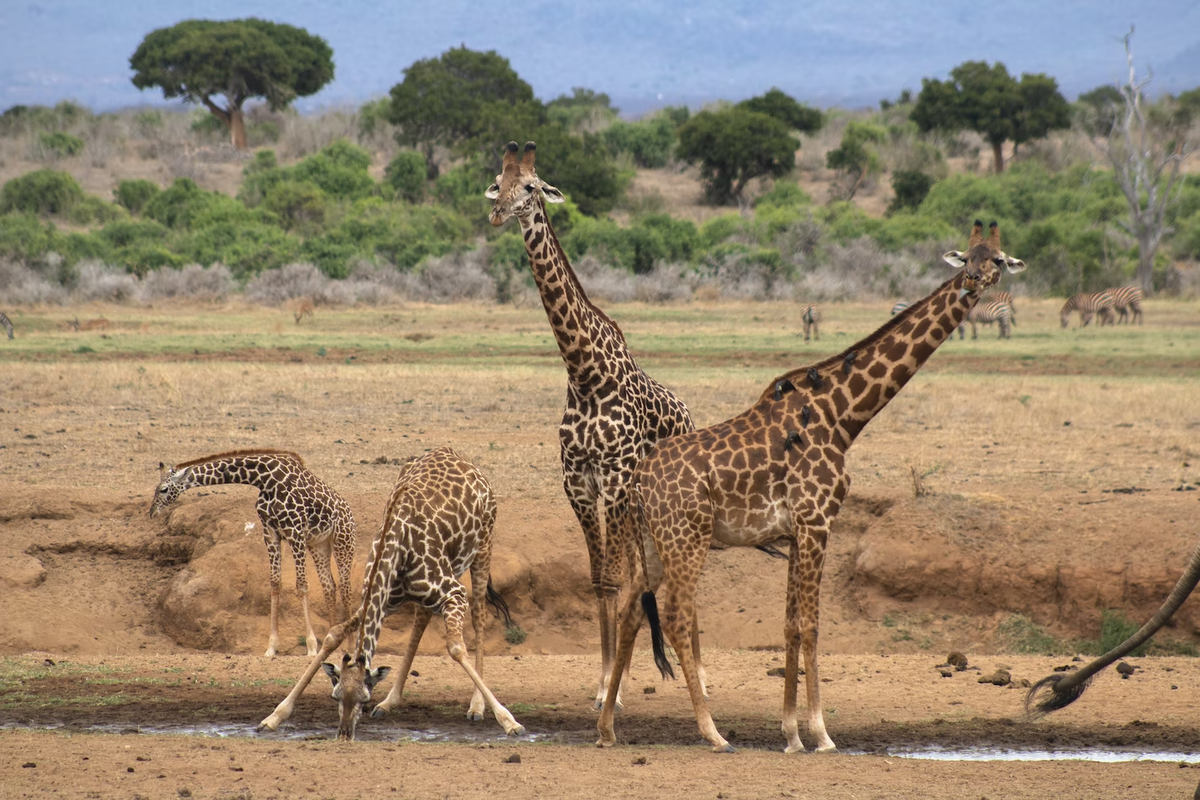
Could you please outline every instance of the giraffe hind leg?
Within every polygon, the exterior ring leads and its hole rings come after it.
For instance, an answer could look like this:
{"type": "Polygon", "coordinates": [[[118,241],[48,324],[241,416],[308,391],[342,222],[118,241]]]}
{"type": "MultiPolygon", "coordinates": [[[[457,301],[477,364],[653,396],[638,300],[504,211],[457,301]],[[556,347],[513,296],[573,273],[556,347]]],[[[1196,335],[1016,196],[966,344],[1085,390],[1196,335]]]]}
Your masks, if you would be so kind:
{"type": "Polygon", "coordinates": [[[483,697],[487,707],[491,709],[495,718],[508,735],[515,736],[525,734],[525,728],[517,722],[513,716],[496,698],[484,682],[478,671],[470,664],[469,655],[463,637],[463,625],[469,604],[461,585],[447,597],[443,613],[446,623],[447,648],[451,658],[457,662],[467,674],[477,690],[483,697]]]}
{"type": "Polygon", "coordinates": [[[422,606],[417,607],[409,639],[394,683],[384,700],[377,704],[370,713],[371,718],[381,718],[400,705],[405,684],[424,632],[432,616],[432,611],[422,606]]]}

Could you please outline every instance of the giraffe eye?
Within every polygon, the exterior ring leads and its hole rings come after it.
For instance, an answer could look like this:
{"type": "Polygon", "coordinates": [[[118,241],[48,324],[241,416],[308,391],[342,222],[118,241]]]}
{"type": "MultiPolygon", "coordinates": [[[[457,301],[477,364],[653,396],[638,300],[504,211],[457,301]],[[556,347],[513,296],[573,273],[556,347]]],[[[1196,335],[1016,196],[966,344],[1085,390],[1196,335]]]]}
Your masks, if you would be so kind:
{"type": "Polygon", "coordinates": [[[533,193],[535,186],[531,183],[527,184],[525,188],[528,192],[533,193]]]}

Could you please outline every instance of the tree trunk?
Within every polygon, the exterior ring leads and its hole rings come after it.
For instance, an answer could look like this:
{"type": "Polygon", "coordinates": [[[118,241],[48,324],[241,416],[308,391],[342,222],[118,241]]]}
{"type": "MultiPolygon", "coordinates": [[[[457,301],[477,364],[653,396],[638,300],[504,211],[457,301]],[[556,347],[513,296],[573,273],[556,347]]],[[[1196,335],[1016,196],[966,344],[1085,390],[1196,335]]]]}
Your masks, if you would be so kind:
{"type": "Polygon", "coordinates": [[[1153,295],[1153,269],[1154,259],[1157,243],[1153,232],[1144,228],[1139,232],[1138,239],[1139,258],[1136,277],[1141,288],[1146,296],[1153,295]]]}
{"type": "Polygon", "coordinates": [[[241,107],[233,107],[228,111],[229,117],[227,124],[229,128],[231,138],[231,142],[235,149],[242,151],[248,150],[243,113],[241,107]]]}
{"type": "Polygon", "coordinates": [[[995,142],[992,143],[994,162],[994,170],[996,174],[1002,173],[1004,169],[1004,161],[1002,149],[1003,141],[995,142]]]}

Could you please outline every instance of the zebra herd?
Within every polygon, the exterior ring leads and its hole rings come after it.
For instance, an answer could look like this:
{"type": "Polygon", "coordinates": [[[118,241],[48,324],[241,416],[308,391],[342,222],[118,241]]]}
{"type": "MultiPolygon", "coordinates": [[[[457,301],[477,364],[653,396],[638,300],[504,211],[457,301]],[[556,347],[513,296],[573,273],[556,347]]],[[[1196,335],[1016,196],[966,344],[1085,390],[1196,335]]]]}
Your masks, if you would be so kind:
{"type": "Polygon", "coordinates": [[[1060,312],[1061,327],[1067,328],[1071,312],[1078,312],[1080,316],[1081,326],[1086,326],[1096,317],[1100,326],[1124,322],[1141,324],[1143,320],[1142,303],[1144,297],[1141,289],[1134,286],[1125,286],[1093,293],[1080,293],[1069,298],[1064,304],[1060,312]]]}

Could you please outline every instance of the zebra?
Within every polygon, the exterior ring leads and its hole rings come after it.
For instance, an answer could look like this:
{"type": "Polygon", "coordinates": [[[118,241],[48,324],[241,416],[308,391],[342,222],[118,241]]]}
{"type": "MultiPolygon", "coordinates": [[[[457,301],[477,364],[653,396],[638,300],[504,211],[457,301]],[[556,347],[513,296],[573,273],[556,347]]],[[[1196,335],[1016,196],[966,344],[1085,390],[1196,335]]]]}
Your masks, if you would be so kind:
{"type": "MultiPolygon", "coordinates": [[[[910,303],[902,300],[896,302],[893,306],[890,313],[891,316],[895,316],[909,307],[910,303]]],[[[965,322],[958,327],[958,332],[961,340],[965,338],[965,322]]]]}
{"type": "Polygon", "coordinates": [[[4,329],[9,340],[14,339],[13,324],[3,312],[0,312],[0,324],[4,329]]]}
{"type": "Polygon", "coordinates": [[[1066,328],[1069,323],[1069,318],[1072,311],[1079,311],[1082,326],[1087,326],[1092,320],[1093,316],[1098,316],[1100,327],[1107,323],[1114,324],[1113,319],[1114,298],[1108,290],[1094,293],[1082,293],[1074,295],[1067,300],[1060,311],[1061,328],[1066,328]]]}
{"type": "Polygon", "coordinates": [[[1011,323],[1012,327],[1016,327],[1016,310],[1012,295],[1009,292],[1000,290],[1001,291],[995,291],[989,294],[988,299],[994,300],[999,302],[1006,303],[1009,307],[1011,315],[1011,323]]]}
{"type": "Polygon", "coordinates": [[[972,338],[977,340],[977,324],[990,324],[994,322],[999,323],[999,338],[1011,338],[1012,312],[1010,305],[994,298],[982,300],[970,311],[967,318],[972,328],[972,338]]]}
{"type": "Polygon", "coordinates": [[[802,307],[801,315],[804,331],[804,340],[809,342],[810,336],[810,329],[814,339],[819,340],[819,324],[822,318],[820,310],[816,303],[809,303],[802,307]]]}
{"type": "Polygon", "coordinates": [[[1118,316],[1117,322],[1127,322],[1131,324],[1135,321],[1142,325],[1143,314],[1141,304],[1144,298],[1142,290],[1135,286],[1123,286],[1109,290],[1114,302],[1113,308],[1118,316]]]}

